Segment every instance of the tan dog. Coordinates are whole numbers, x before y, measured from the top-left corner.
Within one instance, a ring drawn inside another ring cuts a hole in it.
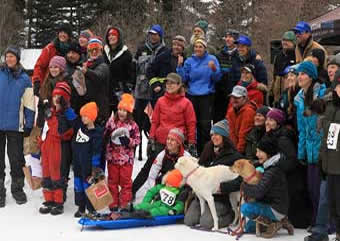
[[[240,159],[236,161],[231,168],[230,168],[232,172],[239,174],[243,179],[245,183],[250,184],[258,184],[262,176],[262,174],[258,171],[256,169],[252,163],[250,163],[250,161],[246,159]]]
[[[214,223],[213,230],[218,230],[218,217],[217,217],[213,194],[217,192],[220,186],[220,183],[233,180],[239,176],[238,174],[232,172],[228,166],[219,165],[211,167],[206,168],[199,165],[197,159],[192,157],[186,157],[184,156],[179,158],[175,166],[182,174],[184,178],[186,183],[191,187],[197,196],[200,203],[201,215],[203,215],[205,207],[205,201],[207,201],[210,210],[213,218]],[[230,198],[231,203],[234,210],[237,210],[237,197],[239,194],[239,192],[235,192],[235,193],[231,193]],[[234,195],[237,193],[238,195]]]

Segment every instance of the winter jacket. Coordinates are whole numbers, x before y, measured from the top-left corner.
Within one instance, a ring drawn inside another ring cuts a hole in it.
[[[184,93],[180,94],[173,94],[165,93],[165,95],[158,100],[155,107],[152,117],[152,122],[150,132],[150,138],[154,139],[161,144],[165,145],[168,134],[171,129],[176,127],[182,130],[184,135],[189,143],[196,143],[196,117],[194,109],[192,104],[189,99],[185,97]]]
[[[215,85],[220,79],[222,75],[218,61],[215,56],[211,55],[206,52],[202,57],[200,57],[193,55],[185,61],[183,66],[177,67],[177,72],[182,78],[183,82],[188,85],[188,94],[194,96],[198,96],[207,95],[215,93]],[[212,71],[208,64],[211,60],[214,62],[216,67],[216,72]]]
[[[240,70],[239,68],[235,68],[237,67],[238,55],[237,49],[230,50],[225,46],[216,56],[220,64],[221,71],[222,73],[222,77],[220,81],[215,84],[216,91],[220,91],[227,95],[231,93],[233,88],[237,83],[240,79],[241,75]]]
[[[297,116],[298,132],[299,136],[298,149],[298,160],[306,160],[310,164],[316,164],[318,160],[319,156],[319,151],[321,143],[322,133],[317,130],[317,115],[313,114],[309,116],[304,116],[305,107],[304,102],[305,94],[302,88],[295,97],[294,100],[294,104],[296,107]],[[321,98],[325,95],[326,88],[324,84],[321,85],[315,82],[313,90],[313,99]]]
[[[183,195],[181,195],[183,189],[181,188],[172,187],[161,184],[159,184],[154,187],[148,190],[143,200],[140,204],[133,206],[137,210],[142,210],[149,211],[152,216],[165,216],[169,215],[169,211],[172,210],[176,214],[182,214],[184,211],[184,203],[186,199]],[[175,197],[175,199],[172,198]]]
[[[106,151],[105,160],[110,164],[122,165],[129,164],[133,165],[134,159],[135,148],[140,142],[140,133],[139,129],[137,125],[133,120],[129,120],[124,122],[119,121],[121,120],[116,120],[115,116],[112,116],[106,124],[104,135],[107,136],[107,135],[111,136],[111,133],[119,128],[126,128],[129,132],[129,138],[130,142],[128,148],[122,145],[118,145],[110,141],[106,146]]]
[[[258,108],[261,107],[264,103],[264,93],[262,92],[267,92],[267,88],[265,84],[260,83],[255,80],[254,79],[251,83],[246,86],[246,87],[248,94],[248,99],[251,101],[255,102]],[[239,81],[238,84],[242,86],[242,81]]]
[[[253,160],[257,160],[256,153],[257,149],[257,145],[265,133],[265,126],[254,126],[251,130],[247,135],[246,138],[245,157],[248,159]]]
[[[288,50],[283,50],[275,57],[274,62],[273,81],[271,85],[270,94],[270,95],[272,99],[269,104],[272,104],[278,102],[282,93],[284,90],[284,76],[283,72],[287,66],[291,66],[295,64],[296,63],[295,56],[295,50],[293,49],[286,49]]]
[[[129,92],[129,88],[128,88],[127,84],[132,83],[132,55],[127,46],[123,42],[122,36],[122,32],[119,28],[109,27],[107,30],[105,38],[106,44],[104,47],[104,56],[105,62],[109,65],[110,71],[110,90],[111,104],[115,93],[117,91]],[[115,29],[119,32],[119,36],[117,46],[115,49],[112,49],[110,45],[109,46],[108,34],[111,29]]]
[[[109,79],[110,75],[108,66],[105,62],[103,56],[100,56],[91,63],[87,62],[88,66],[87,72],[85,74],[85,80],[87,89],[87,93],[85,94],[84,99],[88,102],[95,101],[99,109],[98,117],[96,122],[104,126],[110,115],[109,106]]]
[[[134,60],[135,58],[136,66],[136,80],[135,93],[135,98],[149,100],[151,97],[151,90],[149,84],[149,80],[147,77],[147,70],[155,58],[157,56],[162,53],[162,52],[167,50],[167,48],[162,41],[159,45],[153,47],[149,41],[146,41],[143,45],[138,48]]]
[[[232,166],[236,160],[243,158],[243,157],[237,150],[230,148],[223,148],[217,155],[214,151],[214,146],[211,140],[205,146],[199,160],[199,164],[205,167],[209,167],[219,165]],[[220,184],[221,194],[215,194],[213,199],[223,201],[228,200],[229,193],[241,190],[240,189],[240,185],[242,181],[241,177],[235,179],[228,182],[224,182]]]
[[[306,44],[304,48],[299,45],[296,45],[295,51],[296,59],[296,63],[300,63],[301,62],[307,57],[312,55],[312,50],[316,48],[323,50],[325,54],[325,59],[324,63],[320,63],[323,65],[324,69],[327,69],[327,52],[323,46],[322,46],[318,43],[314,41],[312,37],[310,37]]]
[[[37,81],[41,84],[42,84],[46,77],[49,71],[49,63],[52,58],[57,55],[59,56],[63,56],[67,55],[65,50],[61,50],[60,46],[61,44],[58,38],[56,38],[56,39],[43,48],[41,53],[38,59],[35,64],[32,77],[32,81],[33,83]]]
[[[252,185],[244,183],[243,188],[244,195],[250,198],[255,198],[257,202],[261,202],[270,206],[276,211],[284,215],[288,215],[289,202],[287,182],[284,172],[280,168],[277,164],[280,160],[281,156],[278,154],[268,159],[264,164],[264,173],[258,184]]]
[[[244,153],[246,144],[246,137],[247,135],[253,127],[254,123],[254,117],[256,113],[256,107],[251,103],[249,102],[244,105],[238,110],[236,110],[232,107],[229,108],[226,115],[226,119],[228,120],[230,132],[230,138],[237,149],[240,153]]]
[[[338,96],[338,101],[334,101],[334,100],[327,102],[326,108],[322,122],[322,125],[324,133],[322,144],[320,151],[320,158],[322,162],[322,167],[325,173],[332,175],[340,175],[340,137],[339,133],[340,123],[340,99]],[[337,127],[338,132],[335,131],[336,127]],[[331,144],[336,142],[337,140],[337,144]]]
[[[255,69],[255,73],[254,76],[257,81],[266,85],[268,84],[267,70],[262,60],[257,60],[256,57],[256,51],[252,49],[251,49],[247,57],[239,56],[238,54],[237,61],[236,60],[235,63],[234,69],[240,72],[241,67],[247,64],[251,64],[254,65]]]
[[[30,79],[21,66],[17,66],[17,70],[13,71],[6,66],[2,66],[0,69],[0,128],[1,131],[17,131],[22,132],[26,129],[31,129],[33,128],[35,113],[35,103],[33,93],[32,84]]]

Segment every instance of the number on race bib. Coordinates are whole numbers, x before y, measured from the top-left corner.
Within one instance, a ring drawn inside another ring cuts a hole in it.
[[[339,134],[340,128],[340,124],[332,123],[331,122],[329,129],[327,139],[327,148],[331,150],[336,150],[338,141]]]
[[[165,204],[169,206],[173,206],[175,203],[176,198],[176,194],[164,188],[160,190],[161,201]]]

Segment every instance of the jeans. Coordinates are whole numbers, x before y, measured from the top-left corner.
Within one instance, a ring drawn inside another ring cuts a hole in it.
[[[321,234],[328,234],[328,230],[329,214],[328,195],[328,189],[327,180],[322,180],[320,186],[320,197],[319,201],[318,210],[316,218],[315,225],[312,230],[312,233]]]

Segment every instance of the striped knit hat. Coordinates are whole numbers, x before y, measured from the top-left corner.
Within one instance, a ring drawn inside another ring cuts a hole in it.
[[[64,57],[60,56],[56,56],[52,57],[52,58],[49,63],[49,67],[57,67],[62,71],[60,72],[64,72],[66,67],[66,61]]]
[[[102,49],[103,47],[103,43],[100,39],[99,37],[94,37],[90,39],[87,46],[88,50],[94,49],[97,48]]]
[[[213,134],[218,134],[222,136],[227,137],[229,136],[229,125],[227,120],[225,119],[223,120],[222,120],[213,125],[213,127],[212,127],[210,132],[211,136]]]
[[[174,140],[175,138],[177,142],[182,145],[184,144],[185,138],[183,132],[178,128],[174,128],[169,131],[168,136],[170,136],[174,138]]]
[[[58,95],[63,96],[66,101],[69,102],[71,97],[71,89],[69,85],[65,82],[64,81],[62,82],[58,82],[53,90],[52,95],[53,96]]]
[[[202,44],[206,49],[207,47],[207,43],[205,39],[200,38],[196,40],[195,43],[195,44],[198,43]]]

